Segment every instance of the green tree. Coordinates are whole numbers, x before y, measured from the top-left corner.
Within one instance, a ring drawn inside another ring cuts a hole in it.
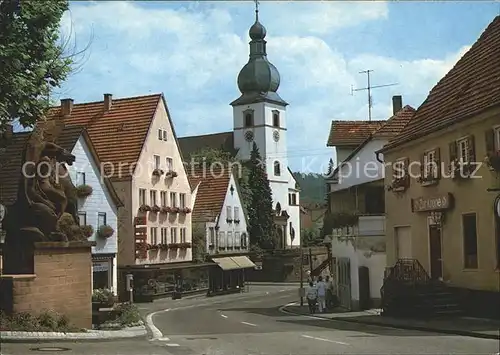
[[[302,231],[301,235],[302,241],[302,245],[305,247],[309,247],[314,246],[321,245],[323,240],[321,237],[320,232],[318,229],[312,228],[307,228]]]
[[[207,252],[206,247],[206,235],[205,237],[206,232],[204,228],[204,223],[193,223],[192,227],[192,260],[196,263],[202,263],[206,261]]]
[[[264,249],[274,249],[276,245],[276,237],[274,231],[274,227],[272,207],[272,193],[264,164],[256,144],[254,142],[249,163],[250,172],[249,175],[249,185],[251,193],[251,200],[248,211],[250,243],[258,246]]]
[[[70,7],[67,0],[36,1],[8,0],[1,0],[0,6],[0,130],[14,119],[19,119],[19,123],[25,127],[31,126],[45,114],[50,104],[47,98],[51,88],[59,87],[69,74],[71,70],[73,60],[69,57],[64,57],[64,44],[60,43],[59,32],[60,21],[65,11]]]

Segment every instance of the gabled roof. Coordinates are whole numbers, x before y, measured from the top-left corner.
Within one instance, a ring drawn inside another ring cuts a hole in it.
[[[388,119],[380,128],[370,135],[349,154],[349,156],[335,168],[333,175],[336,175],[344,162],[348,162],[358,154],[362,149],[364,147],[373,139],[389,139],[398,135],[406,126],[412,119],[415,113],[415,109],[409,105],[405,105],[402,109]]]
[[[479,38],[454,66],[433,88],[426,99],[418,109],[413,118],[403,131],[385,146],[382,151],[387,150],[472,117],[482,111],[500,104],[500,16],[496,16]]]
[[[232,172],[226,167],[219,170],[217,169],[213,169],[213,174],[206,169],[198,168],[193,168],[188,174],[188,178],[193,189],[195,189],[198,185],[198,189],[192,213],[192,222],[213,221],[221,213],[229,185],[230,179]]]
[[[13,134],[11,143],[6,146],[5,150],[0,151],[0,204],[10,205],[16,201],[19,182],[21,177],[22,159],[23,151],[31,135],[31,132],[23,132]],[[84,128],[80,126],[70,126],[62,129],[54,142],[71,153],[79,138],[82,136],[86,144],[96,165],[100,167],[100,162],[91,140]],[[113,200],[118,208],[124,205],[118,196],[109,179],[102,178]]]
[[[330,132],[327,144],[327,147],[337,146],[336,147],[348,146],[350,147],[357,146],[365,141],[369,136],[383,125],[387,121],[348,121],[334,120],[331,124]]]
[[[195,136],[191,136],[178,138],[179,145],[182,152],[183,158],[189,160],[192,154],[201,151],[199,150],[210,148],[224,151],[236,156],[237,151],[234,148],[234,139],[233,132],[221,132],[223,133],[218,133]]]
[[[75,104],[69,117],[62,117],[60,106],[51,108],[46,119],[62,119],[67,126],[81,126],[85,127],[92,141],[102,163],[111,163],[115,168],[113,175],[128,178],[134,170],[129,167],[138,161],[152,121],[160,101],[163,97],[162,93],[152,95],[117,99],[113,99],[110,112],[105,112],[103,101]],[[118,172],[118,167],[121,162],[123,171]]]

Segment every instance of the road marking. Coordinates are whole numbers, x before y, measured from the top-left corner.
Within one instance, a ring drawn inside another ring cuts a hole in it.
[[[221,318],[222,317],[227,319],[229,317],[223,314],[221,314]]]
[[[304,337],[310,339],[322,341],[334,343],[342,345],[350,345],[350,344],[342,342],[330,340],[328,339],[316,337],[306,335],[302,335],[302,337]]]
[[[153,340],[164,339],[169,339],[164,337],[163,338],[163,333],[155,326],[153,321],[153,317],[158,314],[163,313],[170,311],[170,309],[165,309],[148,314],[146,318],[146,324],[151,331],[153,335]]]
[[[283,290],[279,290],[279,292],[285,292],[287,290],[281,289]]]
[[[181,345],[174,343],[167,343],[169,344],[165,344],[165,346],[174,347],[178,347]]]
[[[256,327],[257,325],[252,323],[244,322],[240,322],[243,324]]]

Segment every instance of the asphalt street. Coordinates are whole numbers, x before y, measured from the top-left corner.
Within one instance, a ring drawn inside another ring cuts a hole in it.
[[[494,354],[499,351],[499,341],[372,326],[368,326],[337,321],[323,320],[305,316],[290,315],[281,311],[280,306],[297,300],[297,290],[295,286],[255,287],[248,293],[210,298],[196,298],[173,301],[169,300],[161,301],[146,307],[156,312],[148,318],[154,323],[151,339],[133,339],[121,341],[47,344],[2,344],[2,355],[43,353],[32,349],[38,347],[67,347],[68,351],[42,351],[47,354],[103,354],[144,355],[148,354],[185,355],[319,355],[346,354]]]

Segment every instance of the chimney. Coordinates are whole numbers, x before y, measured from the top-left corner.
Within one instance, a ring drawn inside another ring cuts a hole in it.
[[[402,100],[402,96],[400,95],[395,95],[397,96],[393,96],[392,100],[393,106],[393,115],[394,115],[400,111],[403,107]]]
[[[68,117],[71,115],[73,107],[73,104],[74,100],[70,98],[66,98],[68,99],[61,99],[61,113],[63,116],[64,117]]]
[[[112,94],[106,93],[108,94],[104,94],[104,110],[105,112],[109,112],[111,110],[112,104]]]

